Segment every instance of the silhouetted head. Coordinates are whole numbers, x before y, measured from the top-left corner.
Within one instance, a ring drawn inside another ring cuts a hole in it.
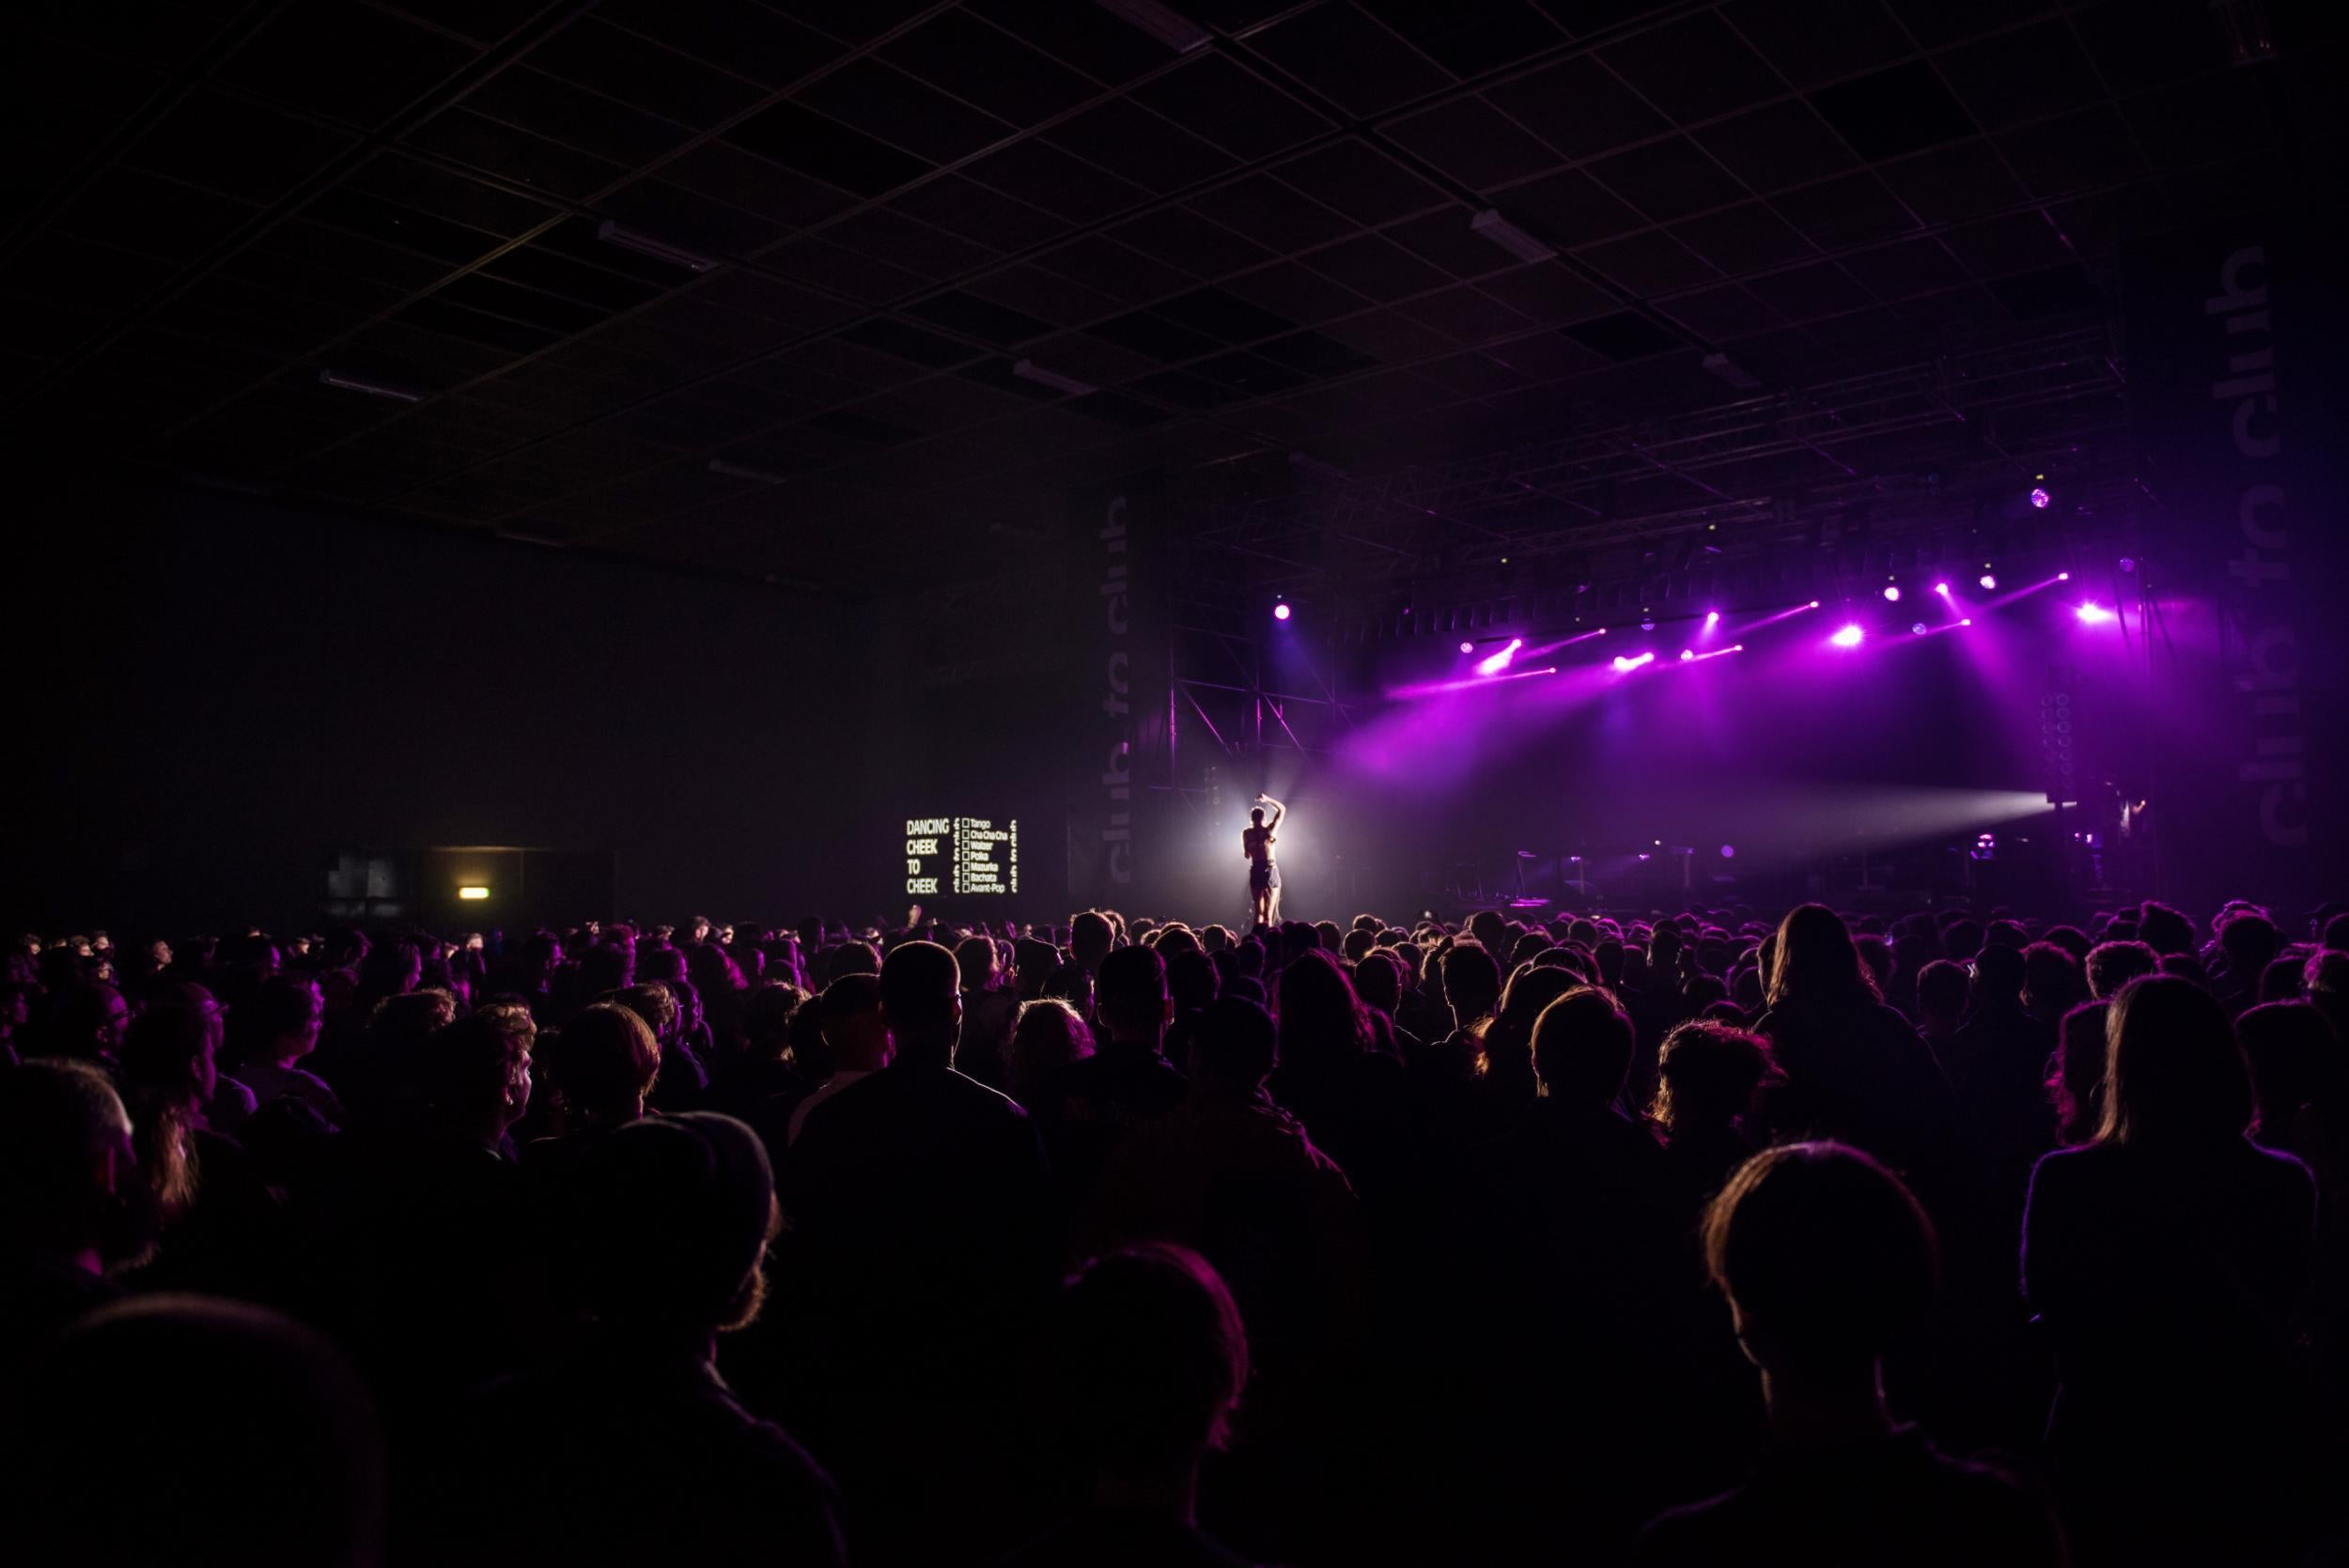
[[[1711,1021],[1696,1020],[1677,1025],[1665,1039],[1658,1057],[1659,1081],[1652,1114],[1670,1132],[1727,1125],[1750,1110],[1756,1091],[1773,1069],[1768,1043],[1756,1034]]]
[[[1015,1091],[1039,1088],[1056,1070],[1094,1053],[1092,1032],[1075,1008],[1060,999],[1040,999],[1021,1004],[1009,1043],[1009,1065]]]
[[[1790,1005],[1833,1007],[1878,1001],[1878,992],[1842,918],[1825,906],[1811,903],[1791,910],[1777,930],[1766,990],[1767,1002],[1773,1009]]]
[[[79,1060],[111,1062],[119,1054],[132,1017],[129,1004],[114,986],[101,982],[72,984],[60,998],[51,1017],[52,1036],[60,1053]]]
[[[563,1274],[579,1305],[609,1331],[688,1339],[743,1327],[754,1318],[765,1291],[762,1266],[776,1223],[773,1180],[764,1147],[753,1129],[729,1116],[699,1111],[632,1121],[583,1149],[562,1201],[558,1237],[565,1255]]]
[[[1334,958],[1315,947],[1298,955],[1280,973],[1278,984],[1278,1022],[1283,1057],[1293,1065],[1317,1070],[1368,1051],[1374,1041],[1368,1014]]]
[[[1994,943],[1985,945],[1974,960],[1971,993],[1975,1008],[2018,1008],[2026,977],[2026,962],[2019,947]]]
[[[217,1090],[216,1051],[219,1034],[206,1016],[179,1007],[153,1007],[141,1015],[125,1032],[117,1079],[127,1099],[136,1106],[170,1105],[192,1110],[208,1101]]]
[[[5,1438],[0,1438],[0,1515],[9,1519],[10,1560],[33,1568],[86,1563],[171,1563],[194,1568],[368,1568],[384,1560],[381,1436],[369,1393],[349,1360],[321,1335],[271,1311],[210,1297],[148,1294],[91,1312],[23,1368],[8,1399]]]
[[[1278,1063],[1277,1031],[1269,1014],[1255,1002],[1226,997],[1212,1003],[1204,1011],[1192,1034],[1189,1068],[1195,1081],[1225,1093],[1250,1096],[1260,1087]]]
[[[1375,948],[1364,955],[1355,969],[1354,983],[1358,994],[1367,1005],[1392,1017],[1399,1005],[1404,983],[1404,965],[1392,949]]]
[[[1075,915],[1071,920],[1069,943],[1072,955],[1078,964],[1089,971],[1096,970],[1115,944],[1115,931],[1107,916],[1097,911],[1088,910]]]
[[[323,1001],[315,981],[306,974],[275,973],[264,978],[255,989],[251,1000],[254,1049],[270,1061],[282,1061],[308,1055],[318,1044],[323,1020]]]
[[[2269,1132],[2287,1133],[2295,1115],[2310,1104],[2334,1101],[2349,1073],[2333,1028],[2314,1005],[2302,1000],[2264,1003],[2247,1010],[2236,1021],[2237,1034],[2251,1073],[2263,1139]]]
[[[2023,950],[2024,974],[2022,1000],[2034,1017],[2046,1019],[2058,1018],[2087,998],[2087,988],[2079,962],[2065,947],[2047,941],[2031,943]]]
[[[1918,1009],[1921,1020],[1945,1032],[1955,1029],[1964,1017],[1973,982],[1963,965],[1947,960],[1937,959],[1926,964],[1917,974]]]
[[[437,1118],[445,1130],[496,1139],[526,1111],[532,1092],[531,1053],[536,1038],[536,1027],[527,1007],[505,1003],[488,1005],[461,1017],[434,1034],[423,1048],[424,1083]]]
[[[660,1046],[651,1030],[637,1014],[613,1003],[597,1003],[577,1014],[556,1035],[546,1072],[566,1107],[577,1115],[597,1120],[619,1119],[640,1113],[645,1096],[651,1092],[661,1066]]]
[[[2154,901],[2147,901],[2140,907],[2137,937],[2163,956],[2190,954],[2196,945],[2196,930],[2193,922],[2179,910]]]
[[[889,1030],[882,1014],[880,980],[873,975],[850,974],[841,976],[827,986],[816,1003],[823,1043],[830,1049],[836,1069],[868,1071],[883,1066],[889,1059]]]
[[[740,1021],[746,1053],[762,1061],[783,1061],[789,1055],[795,1020],[809,998],[796,984],[772,979],[751,990],[743,1005]]]
[[[1215,1270],[1198,1254],[1173,1245],[1150,1244],[1111,1253],[1085,1264],[1064,1286],[1048,1337],[1057,1402],[1071,1450],[1091,1457],[1104,1478],[1141,1481],[1194,1467],[1208,1450],[1221,1445],[1250,1370],[1246,1334],[1235,1301]]]
[[[609,942],[589,948],[581,955],[576,968],[580,992],[590,997],[599,997],[626,988],[633,983],[635,958],[632,947]]]
[[[1116,949],[1100,965],[1096,1017],[1112,1039],[1158,1047],[1174,1012],[1163,962],[1154,948],[1138,946]]]
[[[1178,1013],[1200,1011],[1215,1000],[1221,988],[1220,976],[1215,962],[1204,952],[1194,947],[1188,949],[1178,948],[1166,957],[1166,981]],[[1163,955],[1167,944],[1161,942],[1160,950]]]
[[[2282,936],[2273,921],[2261,911],[2246,910],[2231,916],[2217,928],[2218,942],[2226,956],[2228,972],[2238,986],[2249,990],[2257,987],[2265,967],[2277,957],[2283,946]]]
[[[953,949],[960,988],[969,994],[992,989],[999,978],[1000,955],[992,939],[983,935],[974,935],[965,939]]]
[[[1464,940],[1454,945],[1444,955],[1439,970],[1444,994],[1454,1015],[1455,1027],[1465,1027],[1494,1012],[1500,999],[1501,978],[1497,962],[1482,944]]]
[[[1260,808],[1251,810],[1250,819],[1252,826],[1262,827],[1266,819],[1266,813]]]
[[[2092,947],[2086,961],[2085,971],[2091,996],[2098,1001],[2109,1000],[2131,980],[2158,971],[2161,959],[2152,947],[2138,940],[2111,940]]]
[[[681,1025],[677,993],[668,981],[647,981],[627,987],[612,999],[619,1005],[637,1015],[653,1032],[657,1040],[666,1042],[675,1038]]]
[[[0,1075],[0,1253],[12,1262],[54,1262],[95,1251],[101,1266],[138,1253],[148,1238],[143,1224],[135,1236],[124,1234],[125,1221],[145,1206],[139,1201],[143,1188],[129,1116],[110,1079],[96,1065],[64,1059],[35,1060]]]
[[[1567,990],[1542,1009],[1532,1032],[1532,1059],[1546,1096],[1552,1102],[1591,1112],[1602,1110],[1621,1093],[1633,1056],[1636,1035],[1632,1023],[1609,993],[1592,986]]]
[[[2217,1142],[2241,1137],[2253,1120],[2254,1103],[2249,1073],[2226,1009],[2207,989],[2181,977],[2158,974],[2130,982],[2110,1003],[2103,1116],[2095,1137],[2098,1142],[2171,1144]]]
[[[1938,1253],[1933,1227],[1909,1189],[1870,1155],[1832,1142],[1804,1142],[1768,1148],[1746,1161],[1706,1208],[1702,1229],[1707,1270],[1730,1301],[1736,1332],[1750,1358],[1766,1372],[1812,1383],[1846,1387],[1873,1379],[1877,1358],[1923,1315],[1937,1285]]]
[[[898,1063],[918,1065],[950,1065],[963,1021],[958,970],[953,953],[939,944],[924,941],[900,943],[882,962],[879,980],[882,1012]]]

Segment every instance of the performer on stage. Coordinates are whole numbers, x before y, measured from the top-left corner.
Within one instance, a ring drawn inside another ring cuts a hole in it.
[[[1251,826],[1243,831],[1243,855],[1250,864],[1249,881],[1253,921],[1257,926],[1269,926],[1278,917],[1280,873],[1272,855],[1274,832],[1284,815],[1285,806],[1260,792],[1255,798],[1257,805],[1251,813]],[[1271,816],[1268,822],[1266,806],[1271,807]]]

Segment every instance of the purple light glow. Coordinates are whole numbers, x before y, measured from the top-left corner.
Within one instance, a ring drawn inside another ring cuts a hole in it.
[[[1853,623],[1844,626],[1830,636],[1829,641],[1832,645],[1847,650],[1859,646],[1864,639],[1864,630],[1859,625]]]
[[[1385,695],[1392,701],[1401,702],[1448,694],[1473,691],[1487,692],[1503,683],[1556,675],[1560,671],[1556,665],[1536,669],[1512,670],[1495,676],[1473,675],[1462,678],[1424,683],[1388,689]]]
[[[1898,602],[1902,597],[1902,589],[1896,584],[1888,584],[1882,591],[1883,598],[1889,602]]]
[[[1524,644],[1522,638],[1514,638],[1499,651],[1479,661],[1475,668],[1480,675],[1493,675],[1507,668]]]
[[[1617,674],[1624,674],[1653,661],[1656,656],[1653,651],[1646,651],[1635,656],[1616,656],[1612,660],[1612,666]]]
[[[2049,492],[2045,488],[2035,487],[2029,492],[2030,502],[2034,508],[2045,509],[2050,505],[2051,498]]]
[[[1703,624],[1704,628],[1708,630],[1718,626],[1721,616],[1718,609],[1707,613]]]
[[[2119,618],[2116,613],[2091,601],[2081,604],[2076,611],[2076,615],[2081,623],[2089,625],[2101,625],[2115,622]]]
[[[1997,579],[1993,573],[1985,571],[1978,580],[1981,587],[1986,591],[1994,591],[1997,587]]]
[[[1734,845],[1724,844],[1719,848],[1719,855],[1725,859],[1735,859],[1735,851]]]
[[[1459,652],[1464,655],[1470,653],[1473,649],[1473,642],[1464,641],[1459,645]]]
[[[1960,620],[1957,624],[1961,627],[1970,627],[1973,623],[1970,617],[1960,618]]]
[[[2068,582],[2070,575],[2068,570],[2057,573],[2057,582]]]
[[[1285,603],[1275,604],[1272,613],[1276,621],[1286,622],[1291,618],[1292,611],[1291,606]]]
[[[1693,660],[1696,656],[1693,649],[1684,648],[1679,655],[1679,659],[1684,661]]]
[[[1945,598],[1949,597],[1952,591],[1949,583],[1944,581],[1935,583],[1933,591]]]

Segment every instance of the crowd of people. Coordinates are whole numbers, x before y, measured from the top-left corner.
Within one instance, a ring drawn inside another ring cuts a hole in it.
[[[2349,1563],[2349,906],[2286,917],[2232,903],[2208,924],[2155,902],[2063,924],[1971,910],[1848,917],[1813,904],[1767,921],[1750,908],[1229,928],[1081,911],[1066,926],[598,924],[487,938],[348,928],[118,945],[100,934],[22,939],[0,993],[0,1528],[16,1562],[1166,1564],[1435,1562],[2081,1564]]]

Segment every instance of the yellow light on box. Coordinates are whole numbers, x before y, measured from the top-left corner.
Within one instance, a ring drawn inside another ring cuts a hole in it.
[[[477,885],[462,885],[458,890],[458,897],[464,901],[486,901],[490,895],[490,891],[487,886]]]

